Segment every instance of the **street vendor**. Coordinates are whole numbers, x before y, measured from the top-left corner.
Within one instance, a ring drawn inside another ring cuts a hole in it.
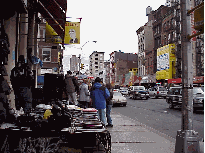
[[[29,113],[32,107],[32,94],[31,89],[33,82],[32,72],[28,64],[26,63],[23,55],[20,55],[18,59],[18,63],[17,64],[11,71],[11,75],[10,80],[11,80],[12,88],[14,89],[15,99],[15,105],[17,110],[20,110],[21,106],[22,107],[25,113]]]

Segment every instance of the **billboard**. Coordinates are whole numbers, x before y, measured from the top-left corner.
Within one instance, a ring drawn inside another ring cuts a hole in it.
[[[64,43],[67,44],[80,44],[80,22],[66,22],[65,27],[65,34]]]
[[[64,44],[80,44],[80,22],[66,22],[65,27],[65,31]],[[61,38],[50,25],[46,22],[46,42],[49,43],[62,43],[62,39]]]
[[[174,67],[176,59],[175,54],[175,44],[169,44],[167,45],[166,45],[162,47],[157,49],[157,67],[156,78],[157,80],[166,79],[171,79],[173,78],[173,74],[177,73],[175,71],[175,67]]]

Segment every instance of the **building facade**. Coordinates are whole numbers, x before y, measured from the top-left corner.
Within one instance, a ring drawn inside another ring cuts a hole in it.
[[[79,64],[80,62],[78,57],[75,56],[77,55],[72,55],[72,57],[70,59],[70,71],[71,71],[75,73],[79,70]]]
[[[157,81],[153,78],[155,78],[154,67],[154,49],[153,51],[154,44],[153,29],[154,15],[154,11],[152,11],[152,9],[150,6],[146,8],[146,16],[148,16],[148,22],[143,26],[139,28],[136,32],[138,36],[138,75],[139,77],[143,78],[145,78],[141,80],[142,83],[146,82],[147,83],[154,83]]]
[[[100,77],[101,74],[103,74],[104,68],[104,52],[100,52],[94,51],[93,52],[89,57],[90,62],[89,66],[90,76],[91,74],[94,78],[99,77]],[[104,79],[103,81],[105,81]]]
[[[129,69],[134,68],[137,70],[138,66],[138,56],[139,55],[130,53],[126,53],[119,51],[120,52],[115,51],[110,54],[110,71],[109,75],[110,79],[110,83],[114,86],[115,85],[121,86],[119,85],[129,85],[129,81],[127,80],[131,79],[128,76],[129,73]],[[134,74],[137,75],[137,74],[138,73]]]
[[[40,37],[40,27],[39,25],[44,18],[53,28],[58,34],[62,38],[64,38],[65,23],[66,17],[67,1],[65,0],[46,1],[40,0],[36,1],[30,0],[16,0],[14,1],[9,0],[5,1],[2,1],[1,5],[3,9],[0,10],[0,26],[1,34],[4,33],[8,36],[8,51],[9,49],[8,55],[5,56],[8,62],[1,66],[1,70],[3,67],[5,72],[5,78],[11,87],[12,90],[10,95],[8,97],[12,108],[15,108],[14,99],[14,94],[12,86],[10,80],[11,71],[16,65],[18,61],[18,57],[21,55],[24,55],[25,61],[30,67],[34,75],[35,80],[35,84],[33,88],[37,88],[37,79],[39,64],[39,56],[40,48],[38,44]],[[57,25],[55,21],[59,21]]]
[[[167,0],[166,6],[161,5],[158,9],[154,11],[149,6],[147,9],[148,22],[137,30],[138,40],[138,71],[139,71],[138,75],[143,77],[144,76],[147,78],[152,73],[156,75],[156,81],[161,83],[162,85],[166,85],[169,79],[177,79],[182,77],[182,60],[181,39],[181,35],[183,31],[181,30],[182,26],[181,9],[181,4],[180,0],[175,0],[171,1]],[[194,78],[204,77],[204,65],[203,40],[204,34],[199,35],[199,36],[191,38],[191,47],[192,45],[191,51],[192,51],[193,73]],[[152,26],[153,35],[153,54],[151,54],[152,48],[147,49],[147,47],[152,46],[150,43],[149,46],[146,46],[147,43],[152,40],[146,40],[146,33],[149,32],[150,34],[150,30],[147,25]],[[159,73],[160,62],[160,58],[164,58],[168,54],[173,57],[169,57],[168,67],[162,67],[162,71]],[[192,35],[197,32],[194,27],[194,11],[191,15],[191,27]],[[190,5],[191,8],[195,7],[197,1],[191,0]],[[167,73],[168,71],[167,75],[160,73],[166,69]],[[150,67],[150,63],[152,67],[152,61],[153,63],[153,68]],[[145,65],[145,73],[143,71]],[[159,78],[159,74],[161,75]]]
[[[43,64],[43,66],[36,65],[38,66],[38,75],[43,75],[46,73],[50,73],[54,74],[63,73],[62,60],[63,54],[63,50],[61,46],[57,43],[50,43],[50,41],[48,37],[46,37],[46,20],[43,19],[39,25],[39,38],[41,39],[38,39],[38,49],[39,57]]]

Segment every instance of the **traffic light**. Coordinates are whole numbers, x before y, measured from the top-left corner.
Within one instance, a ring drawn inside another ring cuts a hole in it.
[[[84,65],[85,64],[81,63],[81,68],[80,66],[81,70],[84,69]]]

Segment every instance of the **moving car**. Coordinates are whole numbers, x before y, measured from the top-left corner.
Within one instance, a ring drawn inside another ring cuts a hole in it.
[[[147,99],[149,98],[149,93],[145,88],[144,86],[131,86],[130,95],[129,93],[130,97],[130,98],[135,99],[139,98],[142,99],[144,98]]]
[[[157,87],[153,87],[149,89],[149,96],[153,98],[156,98],[163,97],[165,100],[168,92],[166,88],[162,86],[155,86]]]
[[[118,105],[116,104],[126,106],[127,104],[127,100],[121,93],[117,91],[113,91],[113,98],[112,99],[113,105]]]
[[[122,95],[126,95],[127,97],[128,93],[128,88],[120,88],[120,93],[121,91]]]
[[[169,108],[174,108],[176,106],[181,106],[182,104],[182,87],[180,86],[178,87],[170,87],[170,88],[167,95],[166,100],[166,101],[169,105]],[[202,89],[200,88],[202,87],[193,87],[193,111],[200,110],[204,110],[204,93]]]

